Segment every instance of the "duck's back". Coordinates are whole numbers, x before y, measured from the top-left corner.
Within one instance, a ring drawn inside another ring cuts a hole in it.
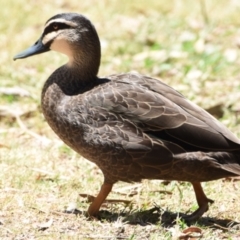
[[[86,104],[90,104],[93,108],[99,108],[107,110],[109,114],[117,114],[124,119],[127,119],[140,129],[147,134],[150,132],[159,136],[161,132],[165,133],[161,139],[163,139],[166,134],[170,136],[167,138],[173,142],[178,141],[185,143],[199,150],[205,149],[209,151],[219,151],[223,150],[230,151],[240,149],[240,142],[238,138],[222,124],[204,110],[185,98],[178,92],[161,81],[138,74],[130,74],[112,75],[108,77],[111,81],[96,88],[87,93],[85,97]]]

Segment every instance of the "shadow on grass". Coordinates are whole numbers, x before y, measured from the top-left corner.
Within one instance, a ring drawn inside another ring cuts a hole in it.
[[[162,226],[168,228],[172,227],[177,224],[178,218],[180,222],[182,217],[187,215],[183,213],[174,213],[170,211],[161,209],[161,208],[157,206],[149,210],[129,211],[124,211],[119,213],[110,212],[106,210],[101,210],[99,213],[98,220],[103,221],[113,222],[118,221],[121,217],[122,222],[126,222],[131,225],[138,225],[145,226],[151,224],[157,224]],[[233,221],[229,219],[222,219],[207,217],[202,217],[196,222],[186,222],[187,225],[196,225],[203,227],[209,227],[213,229],[219,229],[227,231],[231,229],[240,230],[240,223]],[[74,210],[73,214],[86,214],[83,212],[78,210]]]

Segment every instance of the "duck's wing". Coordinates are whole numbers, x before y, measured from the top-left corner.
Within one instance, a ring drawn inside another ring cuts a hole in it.
[[[175,90],[159,80],[136,74],[124,74],[122,75],[110,76],[111,81],[101,86],[95,90],[93,89],[89,98],[86,98],[90,104],[106,109],[107,111],[119,114],[124,119],[129,120],[144,132],[158,133],[154,135],[160,137],[162,131],[170,136],[172,142],[176,141],[185,143],[201,149],[206,149],[214,151],[221,150],[231,151],[240,149],[240,140],[224,126],[208,113],[204,110],[188,100]]]

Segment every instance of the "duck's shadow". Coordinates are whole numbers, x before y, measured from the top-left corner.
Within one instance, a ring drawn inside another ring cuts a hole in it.
[[[187,216],[183,213],[179,213],[177,214],[167,210],[163,210],[159,207],[155,207],[149,210],[131,211],[124,211],[120,213],[116,213],[102,210],[99,213],[98,220],[103,221],[113,222],[118,221],[120,217],[124,223],[125,222],[131,225],[141,225],[143,226],[151,224],[161,224],[162,227],[170,228],[177,224],[177,219],[181,220],[181,217]],[[230,229],[240,230],[240,223],[233,221],[229,219],[222,219],[207,217],[201,217],[197,222],[198,225],[205,227],[209,227],[213,229],[220,229],[226,231]],[[84,214],[82,211],[76,210],[71,213],[77,214]],[[187,225],[196,224],[196,222],[185,222]]]
[[[139,224],[140,225],[159,224],[163,227],[170,228],[177,224],[178,220],[177,219],[181,220],[181,217],[187,216],[183,213],[174,213],[170,211],[165,210],[165,211],[157,207],[151,208],[153,209],[132,212],[116,213],[112,213],[105,211],[100,211],[100,219],[111,221],[117,221],[121,217],[123,221],[128,222],[128,224],[135,225]],[[201,217],[197,222],[198,225],[205,227],[210,227],[216,229],[228,230],[229,228],[240,229],[240,223],[227,219],[222,219],[207,217]],[[196,222],[185,222],[187,225],[196,224]]]

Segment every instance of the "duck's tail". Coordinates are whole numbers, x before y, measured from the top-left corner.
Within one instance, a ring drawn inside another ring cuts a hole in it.
[[[226,173],[226,174],[230,173],[230,176],[225,176],[227,177],[236,176],[240,176],[240,153],[239,151],[237,152],[214,152],[206,153],[206,155],[214,159],[215,160],[213,164],[213,165],[217,165],[218,167],[219,168],[227,172]]]
[[[194,182],[199,182],[210,181],[228,177],[240,176],[240,152],[203,152],[200,151],[196,152],[191,152],[178,154],[174,155],[174,163],[172,168],[173,170],[173,175],[180,178],[175,180],[178,180]]]

